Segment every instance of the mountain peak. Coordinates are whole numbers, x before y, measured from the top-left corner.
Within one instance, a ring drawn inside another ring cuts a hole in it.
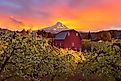
[[[61,23],[61,22],[58,22],[54,25],[56,26],[63,27],[66,26]]]
[[[43,29],[47,32],[56,33],[57,33],[64,30],[69,30],[69,28],[68,28],[60,22],[58,22],[54,25]]]
[[[55,23],[58,25],[62,25],[62,23],[60,22]]]

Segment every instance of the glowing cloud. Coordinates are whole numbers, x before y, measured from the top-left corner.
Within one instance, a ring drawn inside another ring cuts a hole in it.
[[[50,26],[54,24],[59,21],[66,25],[70,28],[72,29],[72,28],[84,31],[89,31],[87,30],[95,31],[105,29],[112,29],[112,26],[117,28],[118,30],[121,26],[121,0],[28,0],[0,0],[0,25],[8,27],[10,29],[19,29],[19,30],[24,28],[26,29],[30,28],[35,29],[39,29],[45,27]],[[20,26],[18,28],[18,25],[22,25]],[[14,17],[11,17],[12,16]]]

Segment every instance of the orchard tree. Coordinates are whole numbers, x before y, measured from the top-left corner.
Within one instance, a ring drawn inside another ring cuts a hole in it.
[[[116,33],[114,33],[118,31],[115,30],[111,30],[109,31],[112,37],[112,38],[116,39]]]
[[[97,43],[94,44],[93,42],[93,46],[95,45],[95,47],[93,47],[94,49],[96,51],[86,52],[84,54],[86,60],[83,63],[79,64],[79,68],[81,72],[82,74],[83,72],[84,77],[89,80],[95,78],[95,77],[100,81],[121,81],[121,51],[120,47],[119,47],[115,45],[109,44],[105,42],[102,44],[104,45]]]
[[[98,38],[97,36],[98,40],[108,41],[111,41],[112,40],[112,36],[111,36],[110,32],[106,31],[103,31],[98,33]]]
[[[17,77],[24,79],[27,79],[39,81],[41,80],[45,81],[46,78],[47,80],[48,81],[52,81],[56,80],[59,81],[59,80],[63,81],[67,80],[68,77],[73,74],[77,66],[78,62],[82,61],[82,57],[80,53],[73,52],[64,50],[63,49],[59,49],[55,47],[50,47],[52,46],[48,44],[48,41],[49,39],[41,37],[38,38],[31,35],[24,35],[24,36],[15,32],[14,33],[12,32],[13,33],[8,33],[0,37],[1,44],[3,44],[5,48],[1,48],[0,65],[0,71],[1,81],[9,80],[9,79]]]

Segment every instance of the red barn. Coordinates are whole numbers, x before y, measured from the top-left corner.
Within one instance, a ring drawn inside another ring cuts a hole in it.
[[[59,48],[63,48],[70,49],[77,51],[80,51],[81,49],[81,37],[79,33],[80,32],[78,32],[74,30],[64,30],[66,31],[62,31],[57,34],[54,39],[54,45]]]

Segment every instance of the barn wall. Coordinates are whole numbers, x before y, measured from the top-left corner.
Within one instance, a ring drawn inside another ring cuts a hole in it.
[[[54,46],[58,47],[59,48],[63,48],[64,46],[64,44],[62,40],[55,40],[54,42]]]
[[[81,40],[79,35],[80,34],[75,31],[70,31],[69,34],[70,32],[69,36],[67,33],[66,39],[64,41],[64,48],[72,49],[75,50],[79,51],[81,48]],[[76,36],[76,32],[78,35],[79,36]],[[75,45],[72,44],[73,42],[74,44]]]

